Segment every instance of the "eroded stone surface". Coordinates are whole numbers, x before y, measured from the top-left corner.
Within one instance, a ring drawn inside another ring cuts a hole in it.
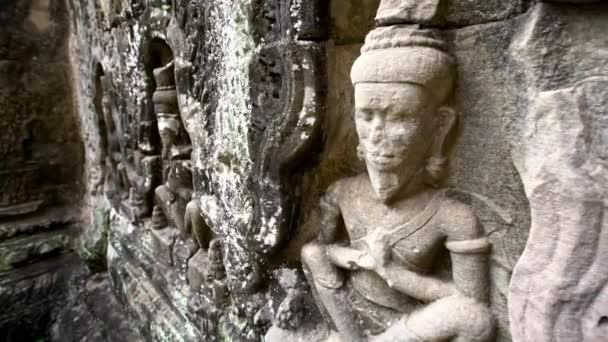
[[[444,63],[435,50],[447,51],[455,58],[457,73],[452,101],[431,101],[410,89],[396,95],[407,103],[444,104],[454,110],[454,128],[446,133],[444,148],[432,155],[449,157],[450,163],[440,187],[452,188],[444,197],[451,224],[465,211],[478,223],[475,237],[488,237],[488,269],[477,264],[475,275],[490,274],[487,287],[473,277],[466,297],[475,299],[488,289],[490,313],[496,320],[497,341],[510,341],[512,337],[533,341],[539,331],[548,340],[603,340],[604,332],[605,278],[587,275],[606,265],[581,251],[602,253],[600,212],[603,204],[603,126],[605,58],[605,5],[568,1],[302,1],[265,0],[213,1],[70,1],[67,13],[73,14],[71,45],[54,35],[67,34],[66,25],[56,25],[56,11],[63,6],[54,0],[25,0],[0,5],[0,15],[17,28],[7,35],[0,29],[0,71],[36,91],[23,97],[33,105],[22,106],[13,84],[3,88],[16,116],[6,143],[1,145],[0,180],[0,253],[6,254],[4,268],[20,268],[40,259],[67,253],[73,244],[63,241],[65,227],[79,220],[77,214],[38,220],[42,214],[77,198],[80,170],[85,170],[88,189],[79,252],[94,270],[103,271],[106,257],[110,284],[127,316],[99,313],[78,297],[107,298],[107,283],[96,283],[73,298],[74,310],[60,313],[64,323],[79,315],[74,335],[101,338],[103,333],[86,329],[95,317],[121,320],[143,334],[142,340],[298,340],[339,340],[331,319],[337,315],[320,304],[329,302],[317,285],[309,288],[300,256],[327,223],[327,206],[318,207],[319,198],[340,197],[340,217],[349,228],[350,240],[337,236],[350,248],[370,249],[355,256],[353,263],[380,272],[371,255],[384,259],[387,249],[373,232],[361,243],[355,221],[368,221],[363,230],[386,227],[391,216],[373,212],[383,206],[373,198],[392,199],[394,175],[369,166],[369,160],[389,160],[399,153],[375,154],[373,139],[354,107],[374,95],[391,104],[391,88],[352,86],[349,72],[357,59],[355,76],[372,81],[415,82]],[[400,339],[408,331],[439,333],[442,322],[473,323],[490,314],[474,310],[462,298],[453,302],[427,299],[422,308],[451,306],[452,311],[424,321],[431,323],[426,331],[417,314],[398,322],[408,304],[396,310],[381,310],[356,294],[361,290],[348,285],[338,305],[346,318],[354,313],[346,307],[353,304],[368,321],[354,324],[397,332]],[[408,259],[434,261],[427,275],[462,283],[458,251],[447,252],[442,240],[436,246],[446,254]],[[86,153],[78,151],[75,121],[57,112],[70,112],[69,73],[79,87],[76,96]],[[451,72],[425,81],[439,99],[452,88],[446,81]],[[407,253],[428,251],[421,246],[432,219],[417,238],[402,243]],[[429,199],[423,196],[394,212],[422,211]],[[349,264],[340,266],[340,276],[349,279],[360,273]],[[412,271],[418,281],[408,290],[424,288],[423,294],[437,293]],[[531,221],[533,232],[513,279],[510,275],[525,245]],[[403,56],[388,47],[401,44],[417,49]],[[311,270],[313,286],[327,262]],[[477,319],[458,319],[457,305]],[[540,234],[560,238],[554,245],[536,236]],[[375,25],[383,26],[373,31],[362,54],[359,48]],[[53,129],[59,127],[69,134],[57,140]],[[441,35],[427,37],[419,32],[440,29]],[[69,323],[53,332],[68,337]],[[65,63],[66,50],[72,54],[71,71]],[[386,28],[396,23],[423,26]],[[43,109],[53,113],[36,122]],[[337,249],[340,258],[354,250]],[[429,168],[438,172],[439,158]],[[370,49],[375,40],[387,43]]]
[[[604,220],[607,191],[604,185],[608,176],[606,161],[606,141],[604,137],[608,123],[604,114],[608,78],[600,77],[582,80],[570,88],[541,92],[531,104],[528,129],[522,133],[530,143],[519,165],[531,204],[532,220],[531,234],[525,251],[517,265],[511,282],[510,313],[514,336],[517,340],[572,341],[579,340],[600,341],[608,332],[601,322],[604,314],[594,308],[608,307],[605,296],[608,279],[600,269],[606,268],[606,224]]]
[[[516,145],[515,160],[530,202],[531,214],[531,231],[525,250],[515,269],[510,286],[509,306],[513,339],[524,341],[600,341],[606,339],[608,332],[602,321],[606,313],[597,308],[606,306],[606,276],[599,269],[605,267],[605,252],[606,225],[604,219],[606,204],[606,128],[605,101],[606,78],[607,68],[603,57],[591,51],[591,46],[602,46],[607,42],[593,33],[605,30],[608,7],[604,5],[581,6],[574,10],[572,6],[540,4],[526,18],[525,25],[512,46],[512,53],[527,75],[528,95],[530,99],[526,115],[521,122],[521,142]],[[547,25],[556,25],[549,35],[542,33]]]
[[[320,204],[320,226],[318,239],[302,247],[302,258],[315,289],[317,305],[325,312],[343,339],[355,341],[372,340],[385,341],[402,340],[406,341],[437,340],[454,337],[472,341],[487,341],[493,337],[493,319],[485,303],[488,289],[486,255],[489,250],[487,238],[469,207],[457,201],[446,199],[444,192],[432,188],[441,177],[445,161],[443,154],[445,140],[455,124],[455,111],[446,105],[454,87],[455,64],[438,32],[392,24],[427,21],[418,17],[406,18],[394,17],[369,33],[351,72],[351,79],[355,87],[355,125],[359,140],[358,155],[365,162],[367,173],[337,181],[330,186]],[[439,256],[439,241],[444,241],[451,258],[451,281],[431,269]],[[377,15],[382,18],[387,12],[401,10],[394,1],[382,1]],[[421,1],[422,10],[432,12],[438,9],[437,5]],[[343,221],[348,240],[342,242],[339,235]]]

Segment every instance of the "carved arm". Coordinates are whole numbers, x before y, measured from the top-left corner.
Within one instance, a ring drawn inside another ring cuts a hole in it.
[[[335,182],[327,191],[327,193],[320,199],[320,211],[319,232],[317,237],[317,241],[322,244],[329,244],[336,241],[336,236],[340,226],[341,218],[341,213],[336,199],[337,193]]]
[[[487,253],[490,247],[486,237],[477,238],[477,239],[447,242],[446,247],[450,250],[450,254],[452,261],[452,271],[453,281],[460,293],[466,296],[486,303],[488,295],[488,276]]]
[[[391,288],[424,302],[431,302],[444,297],[456,294],[457,290],[453,283],[441,280],[432,276],[421,275],[415,272],[409,270],[403,266],[398,264],[391,260],[388,264],[376,268],[376,272],[384,279],[385,279]]]

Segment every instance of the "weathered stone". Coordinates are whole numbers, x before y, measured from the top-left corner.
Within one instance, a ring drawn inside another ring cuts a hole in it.
[[[93,210],[91,224],[93,226],[81,233],[78,248],[79,255],[87,264],[90,269],[95,272],[103,271],[107,270],[106,254],[107,254],[108,237],[110,228],[110,208],[106,202],[102,200]]]
[[[192,291],[195,292],[199,290],[205,281],[206,277],[206,273],[210,266],[208,263],[208,253],[204,250],[200,249],[194,256],[188,260],[188,269],[187,271],[188,283]]]
[[[0,4],[3,24],[0,30],[4,46],[8,47],[0,57],[0,118],[0,129],[3,133],[0,139],[0,217],[25,214],[36,211],[43,206],[74,203],[82,186],[79,176],[82,170],[83,153],[80,147],[80,136],[73,105],[67,49],[69,24],[69,13],[64,2],[24,0]]]
[[[606,5],[596,1],[458,0],[313,0],[168,0],[96,1],[18,0],[0,5],[0,61],[1,140],[0,145],[0,266],[7,296],[0,296],[11,312],[0,315],[0,335],[19,340],[41,339],[48,319],[54,320],[50,338],[58,340],[105,340],[238,341],[281,340],[336,341],[347,335],[353,340],[424,340],[438,337],[500,341],[605,341],[606,303],[601,212],[605,205],[604,138],[606,70]],[[411,236],[400,239],[381,230],[427,210],[432,213]],[[90,279],[84,268],[70,263],[72,243],[63,239],[78,230],[82,230],[78,252],[94,271],[109,270]],[[532,225],[531,237],[512,278],[511,273],[525,246]],[[74,275],[69,290],[57,279]],[[405,184],[420,184],[419,191],[402,191]],[[387,117],[382,104],[401,109]],[[63,300],[39,301],[46,289],[49,296]],[[439,177],[447,159],[446,177]]]
[[[381,25],[389,25],[397,23],[420,24],[427,26],[457,27],[480,24],[508,19],[516,16],[524,11],[527,2],[520,0],[477,0],[469,1],[447,0],[442,1],[438,0],[383,0],[380,4],[376,18],[376,21]]]
[[[135,342],[144,341],[137,331],[133,328],[122,308],[113,295],[107,274],[99,273],[93,276],[86,274],[78,278],[74,278],[67,287],[68,292],[64,301],[65,305],[55,308],[54,321],[49,329],[50,341],[114,341]]]
[[[360,43],[363,43],[366,34],[373,29],[374,20],[380,0],[332,0],[330,3],[330,10],[332,30],[332,37],[336,45]]]
[[[604,219],[607,194],[606,133],[608,125],[605,113],[608,68],[605,63],[605,57],[595,53],[597,47],[606,45],[606,40],[597,35],[605,30],[608,7],[602,4],[576,7],[552,4],[538,4],[526,19],[524,27],[512,46],[517,65],[526,72],[527,95],[530,99],[525,116],[520,124],[521,139],[515,150],[516,162],[530,203],[531,215],[531,231],[524,253],[516,265],[510,285],[509,300],[511,327],[514,339],[518,341],[603,341],[608,336],[605,321],[607,305],[606,286],[608,279],[602,269],[606,267],[606,224]],[[553,27],[548,36],[546,27]]]
[[[493,320],[484,303],[488,292],[486,254],[489,249],[489,243],[470,208],[458,201],[447,199],[442,191],[432,190],[427,184],[438,184],[445,161],[443,154],[445,140],[455,124],[455,111],[446,105],[454,86],[455,64],[435,31],[399,26],[378,28],[368,34],[362,53],[352,66],[351,79],[355,87],[355,123],[359,139],[358,156],[366,163],[367,173],[338,181],[331,185],[321,202],[320,232],[316,240],[302,247],[302,257],[315,287],[319,309],[326,311],[342,338],[360,342],[368,338],[389,341],[400,339],[406,341],[435,340],[455,337],[472,341],[486,341],[492,338]],[[445,241],[445,248],[450,252],[452,280],[446,283],[439,273],[432,274],[432,264],[436,263],[439,240]],[[349,238],[342,242],[337,234],[343,221]],[[395,3],[382,1],[379,15],[395,7]]]
[[[113,285],[112,289],[120,304],[129,308],[127,317],[142,334],[145,340],[152,339],[180,341],[204,340],[207,330],[200,330],[188,316],[188,305],[186,276],[181,269],[172,264],[174,238],[177,233],[175,229],[154,230],[138,229],[126,219],[113,213],[111,217],[111,235],[116,239],[111,239],[108,248],[108,272]],[[161,235],[151,235],[151,233],[167,232],[165,240],[169,243],[160,250],[157,238]]]
[[[155,248],[159,261],[166,263],[170,265],[174,263],[172,262],[173,254],[173,247],[178,234],[176,230],[170,228],[158,229],[151,230],[151,234],[155,242]]]
[[[72,208],[68,207],[50,207],[42,210],[33,215],[29,215],[8,221],[0,223],[0,241],[7,240],[19,236],[24,236],[33,235],[40,232],[47,232],[58,228],[67,226],[76,222],[78,217],[78,213],[74,212]]]
[[[0,243],[0,270],[3,271],[20,266],[33,261],[55,255],[65,253],[73,249],[76,232],[74,229],[62,229],[53,231],[41,233],[31,236],[11,239]]]
[[[73,278],[86,269],[74,254],[68,254],[59,257],[49,259],[20,268],[18,272],[14,271],[0,273],[0,304],[3,308],[0,312],[0,335],[8,341],[19,341],[40,339],[48,336],[47,327],[53,316],[52,311],[54,307],[62,307],[66,299],[66,290],[68,285]]]
[[[608,176],[606,131],[608,123],[603,111],[606,105],[608,78],[599,77],[582,80],[570,88],[540,92],[531,105],[528,124],[523,136],[530,144],[525,150],[519,165],[526,191],[529,196],[532,215],[532,224],[530,236],[526,249],[515,269],[511,284],[510,297],[511,319],[514,337],[521,341],[599,341],[602,336],[606,337],[608,332],[602,322],[604,315],[598,308],[608,307],[606,287],[608,283],[608,276],[599,270],[606,268],[607,240],[606,225],[602,218],[605,213],[607,190],[605,186]]]

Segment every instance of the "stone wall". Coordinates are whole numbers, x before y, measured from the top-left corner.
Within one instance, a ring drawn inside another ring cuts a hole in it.
[[[301,259],[302,247],[316,238],[325,223],[320,200],[333,182],[365,172],[366,164],[359,159],[351,70],[379,9],[401,4],[408,10],[402,21],[439,31],[457,65],[456,89],[449,103],[457,115],[455,130],[449,132],[443,153],[450,159],[441,186],[449,188],[449,197],[471,209],[492,246],[489,261],[489,309],[496,322],[496,341],[600,341],[606,334],[604,255],[606,191],[604,88],[606,69],[604,29],[608,8],[602,3],[573,4],[568,1],[425,1],[333,0],[328,2],[291,0],[100,0],[85,2],[33,1],[0,6],[13,31],[0,32],[0,63],[11,80],[0,92],[10,108],[1,124],[17,125],[22,133],[4,139],[2,172],[22,171],[26,192],[4,190],[0,210],[41,213],[46,206],[69,204],[83,187],[86,229],[81,235],[79,252],[93,270],[107,270],[114,295],[128,313],[128,322],[147,340],[180,341],[211,340],[330,340],[338,337],[327,311],[318,309],[319,293]],[[450,279],[448,254],[435,259],[434,271]],[[6,240],[18,249],[30,243]],[[80,151],[78,132],[83,136],[84,154]],[[51,34],[37,44],[28,40]],[[80,174],[85,173],[86,183],[79,185]],[[438,9],[430,16],[425,15],[430,7]],[[71,115],[77,106],[78,120]]]
[[[3,308],[0,317],[0,336],[6,341],[31,340],[45,337],[52,314],[52,307],[65,299],[64,287],[80,265],[77,257],[71,251],[79,229],[80,202],[83,186],[82,169],[83,151],[78,120],[75,108],[68,50],[70,16],[65,2],[45,0],[3,1],[0,5],[0,126],[2,132],[0,140],[0,302]]]

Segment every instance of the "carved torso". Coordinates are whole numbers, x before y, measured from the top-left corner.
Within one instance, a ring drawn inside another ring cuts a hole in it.
[[[351,247],[363,251],[367,250],[367,241],[373,236],[384,235],[389,245],[392,260],[412,271],[419,273],[429,273],[441,250],[443,250],[445,241],[454,235],[444,222],[444,212],[449,211],[452,200],[446,199],[444,190],[428,189],[413,196],[388,205],[376,198],[366,173],[358,176],[337,181],[330,189],[324,199],[324,206],[343,219]],[[411,312],[418,302],[391,288],[385,281],[373,272],[365,270],[358,270],[350,272],[350,279],[355,289],[368,299],[378,304],[404,312]],[[454,229],[458,229],[459,221],[450,222]]]

